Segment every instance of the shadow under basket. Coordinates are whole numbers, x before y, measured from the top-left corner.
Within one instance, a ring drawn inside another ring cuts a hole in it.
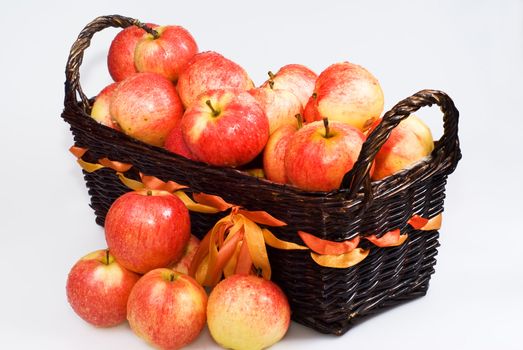
[[[369,255],[361,262],[349,268],[331,268],[318,265],[307,251],[267,248],[272,269],[272,279],[282,288],[289,300],[294,320],[320,332],[341,335],[359,321],[384,309],[426,294],[436,261],[439,231],[415,230],[408,222],[415,214],[429,220],[442,212],[447,178],[455,169],[461,155],[458,136],[458,124],[459,114],[452,101],[445,93],[435,90],[423,90],[400,102],[384,115],[382,121],[369,135],[352,170],[346,174],[339,190],[328,192],[311,192],[253,177],[237,169],[216,167],[184,158],[160,148],[145,144],[96,122],[89,116],[92,103],[81,90],[79,69],[86,49],[95,33],[109,27],[124,28],[133,25],[144,27],[138,20],[117,15],[97,17],[83,29],[71,49],[66,68],[65,97],[62,117],[70,126],[76,146],[88,149],[82,159],[90,161],[106,158],[115,161],[132,164],[132,169],[125,173],[128,178],[140,173],[154,176],[164,181],[170,180],[189,187],[190,191],[220,196],[226,201],[250,210],[262,210],[285,222],[286,226],[269,228],[279,239],[303,245],[297,231],[307,231],[321,239],[337,242],[374,234],[378,237],[397,229],[408,234],[407,240],[398,247],[380,248],[363,239],[360,246],[370,249]],[[369,170],[376,154],[393,130],[401,121],[420,108],[437,104],[443,113],[444,131],[430,156],[410,168],[379,181],[370,181]],[[131,190],[123,184],[114,169],[105,168],[92,172],[83,171],[98,225],[103,225],[107,211],[115,199]],[[224,214],[191,213],[192,232],[201,238]]]

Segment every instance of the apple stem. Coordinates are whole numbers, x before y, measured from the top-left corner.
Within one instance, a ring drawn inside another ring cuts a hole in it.
[[[147,196],[152,196],[152,191],[151,190],[147,190]]]
[[[295,115],[296,120],[297,118],[298,125],[298,129],[301,129],[303,126],[303,118],[301,114],[299,113]]]
[[[106,249],[106,259],[105,264],[108,265],[109,265],[109,249]]]
[[[160,36],[158,32],[147,25],[142,23],[138,21],[137,20],[134,24],[148,33],[153,36],[154,39],[156,39],[160,38]]]
[[[173,282],[175,278],[175,274],[173,273],[171,273],[170,277],[170,281]]]
[[[220,113],[220,111],[216,110],[212,105],[211,101],[209,100],[207,100],[206,103],[211,110],[213,114],[214,117],[217,117]]]
[[[269,82],[269,86],[272,90],[274,86],[274,80],[273,80],[275,76],[273,72],[272,71],[268,71],[269,79],[268,84]]]
[[[330,133],[329,124],[328,118],[323,118],[323,121],[325,129],[325,138],[329,138],[331,137]]]
[[[318,98],[317,97],[317,93],[315,92],[313,92],[312,97],[314,99]]]

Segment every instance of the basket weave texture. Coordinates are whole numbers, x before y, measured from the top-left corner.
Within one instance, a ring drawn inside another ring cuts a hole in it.
[[[383,120],[368,137],[352,170],[345,176],[340,189],[330,192],[310,192],[260,179],[231,168],[221,168],[189,160],[160,148],[145,144],[98,123],[89,117],[92,102],[82,91],[79,71],[85,51],[95,33],[109,27],[125,28],[131,25],[142,25],[137,20],[117,15],[98,17],[83,29],[71,49],[66,68],[65,97],[62,117],[70,126],[76,146],[89,149],[83,158],[88,161],[105,158],[134,165],[125,176],[134,177],[139,172],[188,186],[192,191],[218,195],[226,201],[250,210],[263,210],[288,224],[270,230],[282,240],[303,244],[297,233],[298,230],[309,232],[324,240],[341,241],[371,234],[379,236],[398,228],[410,236],[402,246],[390,248],[379,248],[372,246],[370,254],[363,262],[346,269],[328,268],[317,265],[306,251],[293,251],[268,248],[274,281],[285,291],[291,305],[293,319],[323,333],[342,334],[359,321],[381,310],[425,294],[435,266],[439,232],[415,230],[406,223],[414,214],[430,219],[443,211],[447,176],[454,171],[461,156],[458,135],[459,114],[452,101],[443,91],[423,90],[400,102],[384,115]],[[370,181],[369,170],[375,155],[398,123],[420,108],[437,104],[443,113],[444,131],[430,157],[412,167],[380,181]],[[98,224],[103,225],[107,211],[114,200],[129,190],[120,180],[113,170],[105,168],[91,173],[84,171],[84,176]],[[216,214],[191,213],[193,233],[201,238],[220,217]]]

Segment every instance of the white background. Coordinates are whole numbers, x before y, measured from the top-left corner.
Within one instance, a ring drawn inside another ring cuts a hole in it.
[[[102,228],[96,225],[80,169],[67,150],[73,141],[67,125],[61,118],[65,62],[71,45],[84,25],[97,16],[116,13],[162,24],[181,24],[190,30],[203,50],[215,50],[242,65],[258,85],[265,80],[266,71],[290,63],[303,63],[318,73],[332,63],[347,60],[366,66],[380,81],[386,97],[386,110],[399,100],[423,88],[443,89],[453,98],[461,113],[460,134],[464,158],[449,179],[436,273],[432,278],[428,295],[364,322],[341,337],[324,336],[296,324],[274,349],[378,349],[522,349],[523,265],[521,257],[523,193],[522,159],[523,45],[523,1],[515,1],[272,1],[244,2],[220,1],[89,1],[76,2],[36,1],[9,1],[2,4],[0,19],[3,31],[0,47],[0,161],[0,235],[0,349],[145,349],[150,348],[124,325],[110,329],[97,329],[81,321],[66,303],[65,284],[68,271],[78,258],[96,249],[106,248]],[[116,30],[110,28],[95,37],[82,66],[81,83],[90,97],[110,82],[105,63],[106,51]],[[437,110],[418,113],[432,126],[436,134],[441,133],[441,117]],[[217,348],[206,331],[188,349]]]

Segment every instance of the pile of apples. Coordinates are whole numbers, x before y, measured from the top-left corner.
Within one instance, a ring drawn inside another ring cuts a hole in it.
[[[181,200],[170,192],[155,190],[140,190],[127,193],[117,199],[107,213],[105,225],[105,236],[108,248],[93,252],[83,257],[72,267],[67,280],[66,289],[68,301],[75,312],[84,320],[97,327],[111,327],[127,321],[134,332],[156,348],[165,349],[178,349],[194,341],[207,323],[212,338],[223,347],[235,349],[262,349],[279,341],[287,332],[290,321],[290,308],[286,296],[276,284],[255,275],[233,275],[222,281],[212,289],[208,298],[206,290],[187,274],[200,242],[191,232],[189,212]]]
[[[192,35],[181,26],[162,26],[150,25],[156,32],[156,37],[135,26],[124,29],[113,39],[108,55],[108,69],[115,82],[98,93],[90,115],[101,123],[151,145],[158,146],[190,159],[216,166],[237,168],[278,183],[288,184],[310,191],[329,191],[339,188],[344,175],[353,167],[368,133],[379,123],[384,105],[384,94],[378,81],[367,69],[349,62],[334,63],[319,74],[300,64],[289,64],[282,67],[274,74],[269,71],[269,79],[256,88],[244,69],[236,63],[213,51],[200,52]],[[430,130],[417,116],[411,115],[395,129],[376,157],[372,176],[373,180],[381,179],[409,166],[430,154],[434,146]]]

